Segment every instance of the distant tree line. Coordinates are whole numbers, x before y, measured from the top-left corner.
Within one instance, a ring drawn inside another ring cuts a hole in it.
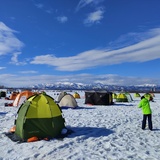
[[[5,87],[6,86],[0,85],[0,89],[4,89]]]

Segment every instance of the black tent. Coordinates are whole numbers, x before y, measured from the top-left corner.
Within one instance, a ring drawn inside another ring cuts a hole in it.
[[[6,92],[4,91],[0,91],[0,98],[3,97],[5,98],[6,96]]]
[[[85,94],[85,104],[100,105],[112,105],[113,103],[112,92],[102,91],[86,91]]]

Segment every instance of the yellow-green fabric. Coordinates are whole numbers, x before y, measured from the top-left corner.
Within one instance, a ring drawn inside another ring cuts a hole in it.
[[[28,99],[25,103],[21,105],[18,111],[18,116],[16,120],[16,129],[15,134],[19,136],[19,137],[23,139],[27,139],[31,137],[35,136],[39,138],[43,138],[48,137],[52,138],[57,136],[60,134],[61,134],[62,129],[65,128],[65,121],[63,117],[62,116],[62,112],[59,106],[55,103],[53,98],[48,95],[44,94],[38,94],[40,95],[35,95],[29,98]]]
[[[52,98],[43,94],[38,95],[40,96],[34,96],[28,99],[28,101],[31,101],[31,103],[27,113],[26,118],[49,118],[59,116],[61,115],[61,111],[57,105],[52,99]]]
[[[22,138],[25,139],[27,139],[35,136],[39,138],[47,138],[45,137],[51,138],[55,137],[61,134],[61,132],[64,127],[64,118],[63,120],[62,116],[58,116],[60,117],[50,118],[37,118],[39,119],[35,118],[27,119],[26,120],[23,130],[23,134]]]
[[[23,137],[24,129],[23,129],[26,118],[25,117],[27,111],[30,104],[29,100],[28,102],[27,100],[24,104],[22,104],[18,111],[18,116],[16,120],[16,129],[15,133],[20,137],[22,138]]]
[[[140,97],[140,94],[139,93],[135,93],[134,96],[135,97]]]
[[[123,93],[121,93],[117,95],[116,102],[128,102],[127,96]]]
[[[152,112],[150,106],[149,100],[147,98],[143,98],[140,102],[138,106],[139,108],[143,108],[142,109],[143,114],[151,114]]]
[[[117,94],[115,93],[112,94],[113,99],[116,99],[117,98]]]

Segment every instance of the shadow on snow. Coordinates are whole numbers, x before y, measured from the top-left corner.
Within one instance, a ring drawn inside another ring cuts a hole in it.
[[[121,103],[116,103],[113,105],[118,106],[135,106],[133,104]]]
[[[6,112],[0,112],[0,116],[6,115],[8,113]]]
[[[82,136],[86,139],[92,137],[98,138],[99,137],[103,136],[107,136],[114,133],[114,131],[109,129],[104,128],[90,127],[67,127],[68,129],[72,131],[72,133],[67,137],[69,138],[73,138],[78,136]]]
[[[78,110],[81,109],[96,109],[93,107],[79,107],[79,106],[74,108],[72,107],[63,106],[59,108],[63,109],[61,110],[68,109]]]

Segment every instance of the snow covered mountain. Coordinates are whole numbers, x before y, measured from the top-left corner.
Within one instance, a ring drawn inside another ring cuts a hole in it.
[[[79,83],[61,82],[57,82],[59,83],[47,84],[38,84],[30,87],[33,89],[37,89],[60,90],[99,90],[116,91],[123,91],[136,92],[134,91],[143,92],[149,92],[153,91],[156,92],[160,92],[160,86],[159,86],[152,84],[147,84],[136,86],[126,86],[110,85],[105,85],[100,83],[88,84]]]

